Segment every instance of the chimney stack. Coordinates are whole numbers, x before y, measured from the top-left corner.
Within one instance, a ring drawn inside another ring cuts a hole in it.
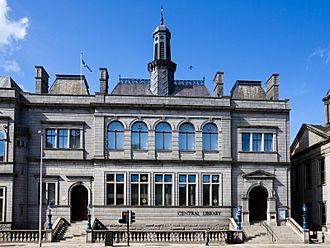
[[[329,99],[330,101],[330,90],[328,90],[327,95],[323,98],[324,108],[325,124],[326,125],[330,125],[330,110],[329,106],[330,102]]]
[[[278,80],[279,74],[272,74],[266,82],[266,94],[268,99],[271,100],[277,100],[279,99],[279,95],[278,88],[279,87]]]
[[[108,94],[108,81],[109,77],[108,72],[106,68],[102,68],[98,69],[100,70],[100,94],[104,94],[104,95]]]
[[[38,94],[48,93],[48,82],[49,76],[45,69],[41,66],[35,66],[36,73],[35,76],[35,92]]]
[[[223,95],[223,78],[224,72],[217,72],[213,80],[214,84],[214,97],[222,97]]]

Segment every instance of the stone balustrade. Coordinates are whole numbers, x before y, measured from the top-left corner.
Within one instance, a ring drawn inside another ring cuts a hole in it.
[[[22,242],[38,242],[39,238],[39,235],[38,230],[0,230],[0,241],[1,243]],[[42,240],[45,240],[46,235],[46,231],[42,231]]]

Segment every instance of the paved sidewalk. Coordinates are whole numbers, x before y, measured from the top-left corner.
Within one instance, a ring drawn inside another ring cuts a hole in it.
[[[296,248],[315,247],[315,248],[319,247],[321,248],[330,247],[330,244],[306,244],[308,245],[300,244],[242,244],[232,245],[224,244],[220,245],[210,244],[209,248],[222,247],[226,246],[228,248],[232,247],[233,248],[261,248],[265,247],[270,248],[292,248],[292,247]],[[129,247],[136,248],[143,248],[141,247],[150,248],[162,248],[166,247],[175,248],[203,248],[208,247],[202,244],[166,244],[168,243],[150,244],[132,243]],[[44,247],[54,248],[59,247],[80,248],[91,247],[105,247],[104,243],[92,244],[81,243],[77,244],[59,243],[46,243],[41,245]],[[7,247],[32,247],[36,248],[39,247],[38,244],[15,243],[0,243],[0,248]],[[127,247],[127,244],[115,244],[114,247]]]

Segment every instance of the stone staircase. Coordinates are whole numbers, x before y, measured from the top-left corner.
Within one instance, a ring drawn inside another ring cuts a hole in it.
[[[65,233],[61,242],[62,243],[86,243],[86,221],[80,221],[82,222],[77,222],[71,223],[71,224],[67,229]]]
[[[261,222],[255,222],[257,223],[247,224],[243,224],[242,228],[246,236],[246,237],[245,241],[249,243],[275,243],[292,244],[294,243],[299,244],[303,243],[303,242],[296,232],[289,226],[285,225],[281,226],[270,226],[266,223],[264,224]],[[270,229],[273,233],[273,239],[269,231]],[[268,232],[267,230],[268,227]]]

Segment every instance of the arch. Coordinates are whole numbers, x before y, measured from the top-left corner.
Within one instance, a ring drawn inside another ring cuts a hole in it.
[[[191,151],[195,149],[195,129],[192,123],[188,122],[185,122],[181,124],[179,128],[179,150],[182,151]]]
[[[133,150],[147,150],[148,144],[148,128],[146,124],[142,121],[137,121],[132,125],[131,132],[131,145]]]
[[[132,120],[128,126],[129,128],[129,129],[133,130],[132,129],[135,124],[135,123],[140,122],[144,123],[147,127],[148,129],[152,129],[152,125],[148,122],[144,120],[140,119],[142,118],[137,118],[133,120]]]
[[[109,123],[108,122],[107,131],[107,148],[111,150],[119,150],[124,148],[124,127],[121,122],[120,122],[116,120]]]
[[[207,124],[206,122],[202,128],[202,135],[203,151],[214,151],[218,150],[218,129],[216,124],[211,122],[208,122]]]
[[[70,194],[70,198],[71,216],[71,222],[86,220],[87,218],[87,206],[89,202],[89,196],[87,187],[86,187],[82,184],[74,184],[69,190]]]
[[[155,144],[156,150],[171,150],[172,146],[172,130],[170,124],[164,121],[162,121],[157,124],[155,128]]]
[[[267,200],[269,195],[267,189],[260,185],[256,185],[258,186],[251,187],[248,194],[249,198],[249,220],[252,221],[258,221],[267,220]]]

